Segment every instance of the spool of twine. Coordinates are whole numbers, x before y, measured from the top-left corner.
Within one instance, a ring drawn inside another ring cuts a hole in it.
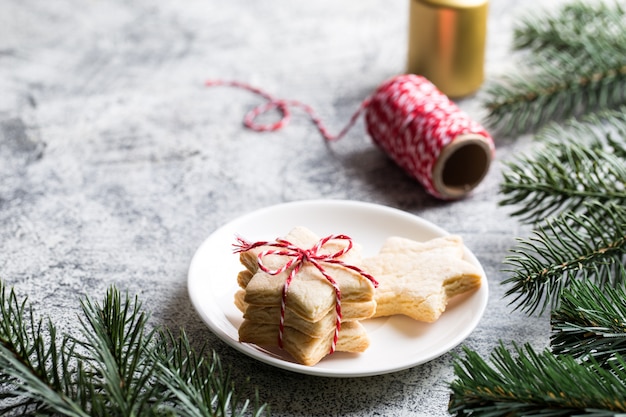
[[[244,118],[244,126],[256,131],[274,131],[283,128],[289,121],[291,108],[300,108],[308,114],[317,127],[321,135],[328,141],[337,141],[347,133],[361,115],[365,113],[366,130],[376,145],[410,176],[415,179],[434,197],[445,200],[459,199],[467,195],[480,183],[487,173],[495,152],[494,144],[490,135],[480,124],[473,120],[427,79],[418,75],[408,74],[395,77],[385,82],[369,97],[363,101],[346,126],[337,135],[332,135],[310,106],[298,101],[278,99],[259,89],[243,83],[232,81],[208,80],[206,86],[226,85],[245,89],[265,98],[266,102],[251,110]],[[257,117],[271,110],[278,110],[282,116],[277,122],[270,124],[260,124],[255,121]]]
[[[408,174],[419,181],[430,194],[441,199],[457,199],[466,195],[481,182],[488,171],[495,149],[492,138],[480,124],[473,120],[429,81],[423,77],[415,75],[406,75],[396,77],[382,84],[371,96],[365,112],[366,127],[369,134],[375,143]]]

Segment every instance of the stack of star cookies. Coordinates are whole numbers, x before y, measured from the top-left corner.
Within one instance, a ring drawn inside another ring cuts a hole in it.
[[[276,247],[265,245],[256,246],[240,252],[240,260],[246,269],[238,274],[237,280],[241,289],[235,294],[235,304],[243,313],[244,320],[239,329],[239,341],[268,347],[280,345],[299,363],[310,366],[315,364],[334,350],[346,352],[363,352],[369,345],[369,338],[359,321],[371,317],[376,309],[374,284],[367,276],[360,273],[358,268],[363,261],[359,245],[354,245],[350,250],[344,251],[350,242],[344,239],[332,239],[319,246],[320,238],[304,227],[297,227],[280,240],[288,242],[294,247],[307,249],[314,248],[317,255],[342,253],[336,259],[339,263],[321,261],[318,265],[336,282],[336,289],[315,265],[309,261],[300,263],[285,295],[282,290],[294,266],[288,264],[295,257],[277,253]],[[340,306],[341,316],[338,323],[337,302]],[[337,339],[334,333],[340,328]],[[260,267],[260,260],[264,268]]]

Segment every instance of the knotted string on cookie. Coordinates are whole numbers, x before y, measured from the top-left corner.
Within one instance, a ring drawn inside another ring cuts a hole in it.
[[[375,144],[408,174],[422,184],[427,192],[437,198],[445,200],[462,198],[480,183],[486,174],[495,151],[493,140],[487,131],[452,102],[427,79],[417,75],[407,74],[391,78],[361,102],[345,127],[336,135],[332,135],[311,107],[299,101],[279,99],[253,86],[237,81],[210,80],[205,82],[205,86],[228,86],[245,89],[264,98],[266,102],[254,108],[244,116],[244,126],[255,131],[276,131],[286,126],[290,119],[290,108],[300,108],[308,115],[326,141],[337,141],[348,133],[361,114],[365,113],[366,130]],[[260,124],[255,121],[259,116],[273,110],[278,110],[282,116],[276,123]]]
[[[304,249],[294,245],[288,241],[280,238],[273,242],[263,241],[251,243],[240,237],[236,237],[237,241],[234,245],[236,253],[245,252],[255,248],[265,246],[273,248],[264,250],[257,255],[257,262],[260,269],[269,274],[275,276],[290,269],[289,274],[283,286],[281,302],[278,343],[279,347],[283,348],[283,340],[285,313],[288,290],[293,279],[304,265],[307,262],[313,265],[333,287],[336,297],[335,308],[336,314],[334,335],[329,353],[334,353],[341,328],[341,291],[336,281],[326,272],[323,263],[342,266],[356,272],[370,281],[375,286],[379,285],[374,277],[357,267],[344,262],[339,258],[352,249],[353,245],[351,238],[345,235],[339,234],[328,236],[319,240],[311,249]],[[268,268],[263,262],[263,258],[268,255],[276,255],[291,258],[282,266],[275,269]],[[344,240],[349,243],[340,250],[334,253],[321,253],[321,249],[331,240]]]

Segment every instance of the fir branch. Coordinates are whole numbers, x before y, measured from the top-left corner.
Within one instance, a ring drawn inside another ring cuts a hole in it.
[[[159,378],[162,384],[167,387],[171,395],[166,408],[180,416],[197,417],[245,416],[259,417],[266,412],[266,405],[260,404],[256,395],[254,401],[239,396],[227,371],[223,369],[219,358],[214,352],[209,361],[201,351],[198,355],[190,346],[187,336],[183,333],[177,338],[167,331],[161,334],[162,343],[158,352]]]
[[[539,142],[565,144],[574,142],[593,148],[601,148],[606,152],[626,161],[626,106],[621,106],[615,109],[607,109],[588,114],[579,119],[572,118],[560,123],[552,123],[542,129],[537,133],[536,138]]]
[[[176,339],[167,329],[159,328],[148,329],[148,316],[142,311],[140,301],[121,297],[119,291],[112,287],[108,292],[101,306],[86,299],[82,302],[81,337],[66,335],[59,337],[51,321],[35,320],[31,309],[27,309],[27,299],[20,302],[12,289],[9,293],[0,279],[0,415],[41,416],[51,415],[81,416],[151,416],[162,415],[238,417],[245,415],[259,416],[266,411],[266,406],[246,399],[236,390],[228,371],[223,369],[216,355],[195,354],[184,331]]]
[[[580,212],[587,207],[583,203],[592,200],[600,203],[613,202],[618,205],[626,206],[626,160],[623,142],[619,143],[611,138],[597,138],[586,143],[579,143],[579,134],[600,134],[601,131],[583,128],[584,124],[577,124],[571,129],[578,128],[577,134],[563,138],[563,132],[559,139],[554,138],[555,130],[550,130],[544,133],[545,146],[536,151],[531,156],[523,156],[507,164],[499,190],[503,196],[500,205],[521,205],[513,214],[528,222],[537,222],[564,211],[570,210]]]
[[[127,297],[123,302],[119,292],[112,288],[107,293],[104,304],[100,306],[87,299],[81,302],[85,319],[81,319],[83,338],[75,340],[83,349],[84,353],[81,358],[89,368],[87,376],[91,379],[90,390],[84,394],[90,394],[92,407],[90,411],[93,416],[119,415],[123,416],[155,414],[160,404],[162,397],[158,395],[161,387],[153,382],[156,364],[147,353],[155,343],[155,330],[147,330],[147,315],[141,311],[141,303],[135,298],[133,302]]]
[[[450,385],[452,392],[448,410],[451,414],[459,416],[561,416],[577,415],[582,416],[613,416],[618,413],[626,413],[626,372],[623,367],[626,363],[618,354],[614,360],[621,366],[604,369],[592,360],[582,365],[570,356],[557,356],[548,351],[538,353],[527,344],[522,348],[514,345],[515,356],[501,344],[491,354],[492,364],[487,363],[476,352],[464,347],[465,358],[456,357],[454,367],[456,378]]]
[[[602,109],[616,107],[626,102],[626,60],[615,65],[610,65],[601,57],[595,57],[584,65],[574,56],[568,53],[560,52],[552,57],[555,62],[534,63],[534,73],[507,77],[486,87],[484,103],[488,113],[486,119],[487,125],[499,134],[511,136],[534,132],[550,121],[561,121],[567,118]],[[624,51],[606,51],[617,56],[626,57]]]
[[[531,315],[538,310],[541,315],[547,308],[554,305],[562,291],[574,279],[592,279],[602,287],[609,286],[617,287],[626,281],[626,270],[624,266],[626,254],[626,207],[611,203],[603,204],[586,202],[586,215],[569,212],[549,220],[528,239],[518,239],[518,244],[504,262],[510,266],[511,275],[501,283],[510,287],[504,296],[515,298],[510,302]]]
[[[568,50],[575,53],[579,53],[587,51],[590,45],[597,47],[626,40],[626,33],[623,29],[626,13],[622,5],[617,1],[599,1],[591,2],[577,0],[565,4],[559,9],[552,13],[531,11],[527,15],[522,17],[514,29],[514,49],[529,49],[536,53],[541,53],[547,48],[552,48],[558,50]]]
[[[14,399],[7,407],[0,408],[0,414],[16,413],[23,416],[36,415],[44,415],[54,412],[69,416],[84,417],[89,416],[73,399],[74,385],[69,368],[79,366],[71,357],[74,346],[68,337],[58,338],[56,328],[51,321],[35,320],[32,309],[27,308],[26,301],[19,302],[13,290],[8,291],[0,280],[0,398]]]
[[[615,364],[616,354],[626,358],[626,305],[624,301],[626,297],[626,287],[608,288],[601,289],[589,281],[574,282],[562,295],[559,309],[553,311],[551,320],[552,328],[551,344],[554,354],[565,354],[585,360],[592,358],[605,368],[610,364]]]
[[[545,13],[526,20],[514,32],[514,46],[526,49],[524,70],[517,75],[507,76],[487,86],[484,104],[488,111],[487,122],[493,129],[505,135],[516,135],[535,131],[549,121],[556,121],[604,108],[611,108],[626,102],[626,28],[624,22],[624,10],[619,4],[609,5],[587,5],[583,2],[574,2],[557,11],[555,16]],[[593,25],[587,23],[588,12],[599,24]],[[603,20],[612,22],[608,27],[602,26]],[[572,20],[570,15],[587,17]]]

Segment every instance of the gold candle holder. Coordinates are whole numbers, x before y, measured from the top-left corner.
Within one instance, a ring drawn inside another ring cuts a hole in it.
[[[488,0],[410,0],[410,10],[407,72],[424,76],[436,85],[438,89],[448,96],[455,98],[466,96],[478,90],[483,82],[484,76],[484,62],[488,8]]]

